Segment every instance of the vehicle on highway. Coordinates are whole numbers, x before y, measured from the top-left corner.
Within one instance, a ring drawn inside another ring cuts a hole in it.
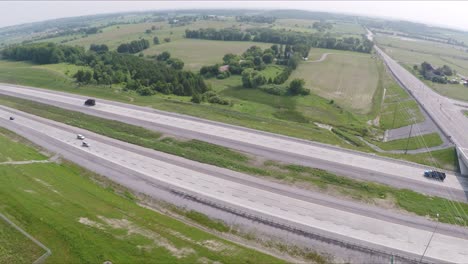
[[[15,118],[11,116],[9,119],[12,120],[16,119]]]
[[[95,99],[87,99],[84,104],[87,106],[94,106],[96,103]]]
[[[446,174],[445,173],[433,170],[427,170],[424,172],[424,176],[428,178],[431,178],[436,179],[442,181],[446,178]]]
[[[82,144],[83,147],[90,147],[90,146],[87,142],[83,141]]]
[[[82,140],[86,139],[85,138],[83,135],[79,134],[77,134],[77,139]]]

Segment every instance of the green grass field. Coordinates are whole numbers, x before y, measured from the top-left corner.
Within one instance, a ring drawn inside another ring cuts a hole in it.
[[[372,143],[384,150],[412,150],[424,148],[429,147],[434,147],[443,144],[443,142],[438,133],[431,133],[425,135],[413,137],[410,138],[409,141],[406,139],[401,139],[384,142],[373,141]]]
[[[297,78],[303,78],[306,82],[305,87],[311,89],[315,93],[325,98],[332,99],[347,109],[364,114],[368,113],[372,107],[372,98],[377,88],[379,76],[376,61],[368,54],[350,53],[330,54],[323,62],[314,62],[310,61],[302,62],[296,70],[291,75],[290,80]]]
[[[37,259],[43,254],[45,253],[45,250],[41,248],[5,221],[2,219],[0,219],[0,263],[9,263],[14,264],[29,263],[33,263]]]
[[[170,52],[172,57],[182,59],[185,63],[184,69],[198,71],[202,66],[211,65],[218,63],[222,63],[223,56],[228,53],[241,54],[247,50],[250,46],[258,46],[264,49],[269,48],[272,44],[255,42],[235,41],[220,41],[193,39],[182,39],[168,43],[163,43],[159,45],[152,45],[149,49],[142,51],[146,55],[155,55],[166,51]]]
[[[52,250],[53,254],[47,259],[47,263],[102,263],[107,260],[116,263],[193,263],[201,261],[232,263],[282,263],[282,261],[269,256],[224,240],[168,217],[137,205],[131,193],[121,197],[111,187],[105,188],[96,183],[97,176],[81,168],[66,162],[59,163],[15,165],[0,165],[0,198],[3,202],[0,211]],[[38,250],[25,241],[1,222],[0,227],[0,246],[0,260],[4,263],[27,263],[36,258]]]
[[[405,155],[401,154],[382,154],[382,155],[398,159],[402,159],[434,167],[440,168],[453,171],[458,170],[459,167],[457,154],[455,148],[446,148],[448,149],[438,150],[430,152],[415,154],[409,154]]]
[[[380,127],[384,129],[393,129],[424,121],[424,117],[421,112],[416,101],[410,97],[408,93],[391,79],[388,76],[383,79],[386,88],[385,97],[381,108],[380,117]]]
[[[9,131],[0,127],[0,162],[15,161],[39,160],[43,160],[47,159],[47,157],[39,153],[30,146],[23,144],[22,140],[18,137],[17,137]]]

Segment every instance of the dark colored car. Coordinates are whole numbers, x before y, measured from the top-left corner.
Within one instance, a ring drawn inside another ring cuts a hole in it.
[[[431,178],[436,179],[442,181],[446,178],[446,174],[442,172],[432,170],[428,170],[424,172],[424,176],[428,178]]]
[[[95,99],[87,99],[84,104],[87,106],[94,106],[96,104]]]
[[[12,120],[16,119],[15,118],[11,116],[9,119]]]

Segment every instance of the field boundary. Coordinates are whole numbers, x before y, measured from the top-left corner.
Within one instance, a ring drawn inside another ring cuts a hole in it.
[[[45,250],[46,252],[33,262],[33,264],[39,264],[44,263],[44,262],[52,253],[52,251],[39,241],[22,229],[10,220],[4,215],[0,212],[0,218],[10,225],[37,245],[41,248]]]

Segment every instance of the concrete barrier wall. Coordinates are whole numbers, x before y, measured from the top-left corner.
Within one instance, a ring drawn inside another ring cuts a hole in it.
[[[461,174],[465,176],[468,176],[468,158],[465,153],[466,151],[467,150],[463,151],[458,147],[456,148],[457,152],[457,153],[459,164]]]

